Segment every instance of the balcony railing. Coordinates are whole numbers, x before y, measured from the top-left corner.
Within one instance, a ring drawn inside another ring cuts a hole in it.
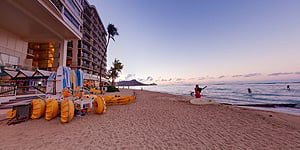
[[[82,46],[82,48],[86,48],[84,49],[90,50],[90,47],[83,43]]]
[[[58,8],[60,12],[62,12],[63,4],[59,1],[61,0],[51,0],[51,1],[57,8],[57,10]]]
[[[89,42],[91,42],[89,38],[84,35],[83,38],[85,40]]]
[[[89,34],[90,34],[90,31],[86,28],[84,26],[83,31],[84,31]]]

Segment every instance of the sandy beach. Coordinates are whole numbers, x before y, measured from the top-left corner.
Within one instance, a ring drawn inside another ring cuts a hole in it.
[[[300,116],[291,115],[287,114],[242,108],[220,104],[206,105],[193,105],[188,102],[193,97],[188,97],[148,91],[130,90],[121,89],[120,93],[108,93],[111,95],[132,95],[134,91],[137,96],[135,102],[125,105],[116,105],[108,106],[106,114],[98,115],[91,111],[88,115],[81,117],[76,117],[69,123],[61,124],[58,117],[50,121],[46,121],[45,119],[31,120],[15,125],[7,126],[5,121],[0,122],[0,138],[1,144],[0,149],[97,149],[272,149],[300,149]]]

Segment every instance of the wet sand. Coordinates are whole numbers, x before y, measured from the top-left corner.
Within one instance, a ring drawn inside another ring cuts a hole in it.
[[[188,97],[161,93],[136,90],[137,98],[135,102],[125,105],[118,105],[108,106],[106,114],[98,115],[91,111],[87,116],[79,117],[75,117],[70,123],[64,124],[60,123],[59,117],[47,122],[45,119],[31,120],[15,125],[7,126],[5,121],[0,122],[0,137],[1,145],[0,149],[103,149],[273,149],[300,149],[300,116],[281,113],[249,109],[219,104],[207,105],[193,105],[188,102],[193,97]],[[134,90],[127,90],[121,89],[120,93],[106,93],[109,95],[132,95]]]

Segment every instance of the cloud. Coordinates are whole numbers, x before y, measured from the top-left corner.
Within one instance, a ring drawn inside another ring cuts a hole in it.
[[[149,76],[146,78],[138,78],[137,80],[142,82],[146,82],[149,81],[150,82],[154,80],[153,77]],[[128,77],[133,77],[136,75],[134,74],[130,74],[126,76],[126,77],[130,76]],[[156,80],[156,82],[159,81],[161,80]]]
[[[162,79],[159,81],[165,82],[169,80],[166,79]]]
[[[134,78],[135,76],[135,74],[127,74],[127,77],[126,75],[125,80],[130,80]]]
[[[153,81],[153,78],[150,76],[149,75],[146,79],[146,81]]]
[[[198,80],[204,80],[206,78],[204,77],[199,77]]]
[[[177,78],[176,81],[180,81],[185,80],[181,78]]]
[[[143,82],[145,81],[145,79],[139,78],[136,80]]]
[[[161,79],[160,81],[164,82],[171,81],[172,81],[172,78],[168,78],[170,79]]]
[[[242,77],[244,75],[234,75],[231,77]]]
[[[221,76],[219,76],[218,79],[224,78],[226,76],[223,75]]]
[[[249,77],[260,76],[262,74],[260,73],[250,73],[252,74],[247,74],[242,77]]]
[[[267,75],[269,76],[276,76],[285,75],[294,74],[291,72],[279,72],[277,73],[273,73]]]
[[[215,79],[215,77],[206,76],[206,79]]]

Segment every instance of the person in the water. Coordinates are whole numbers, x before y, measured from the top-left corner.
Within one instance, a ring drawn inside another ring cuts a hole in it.
[[[287,90],[290,90],[290,85],[287,85]]]
[[[202,90],[203,90],[208,87],[206,86],[202,88],[199,87],[199,85],[196,85],[195,90],[194,88],[195,92],[195,97],[197,98],[201,98],[201,94]]]
[[[248,88],[248,94],[252,94],[252,92],[250,88]]]

